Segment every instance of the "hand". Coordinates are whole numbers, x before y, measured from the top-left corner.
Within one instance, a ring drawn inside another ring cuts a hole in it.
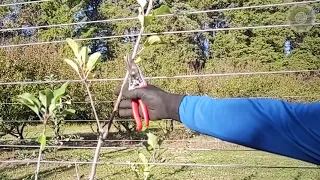
[[[128,84],[126,84],[123,91],[123,97],[126,99],[121,100],[119,107],[119,117],[133,117],[131,106],[131,99],[141,99],[144,104],[148,107],[150,121],[151,120],[171,119],[175,120],[180,121],[179,112],[179,107],[182,100],[184,96],[182,95],[168,93],[157,87],[149,84],[146,88],[139,88],[134,90],[128,91]],[[117,95],[119,95],[121,87],[120,85],[114,92]],[[140,115],[142,114],[141,107],[139,107],[139,111]]]

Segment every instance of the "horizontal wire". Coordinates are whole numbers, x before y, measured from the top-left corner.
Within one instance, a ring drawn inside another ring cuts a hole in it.
[[[258,150],[250,149],[228,149],[210,148],[185,148],[167,147],[162,147],[164,148],[159,148],[161,149],[175,151],[256,151]],[[94,146],[46,146],[46,148],[68,149],[96,149],[96,147]],[[101,149],[106,150],[129,150],[144,149],[146,148],[136,146],[130,147],[106,147],[102,146]],[[4,145],[0,145],[0,148],[40,148],[40,146],[36,145],[10,145],[6,144]]]
[[[213,140],[202,141],[200,140],[195,140],[181,139],[179,140],[165,140],[162,142],[184,142],[201,143],[221,143],[221,142]],[[149,140],[139,140],[137,139],[133,140],[127,139],[123,139],[125,140],[104,140],[104,142],[146,142]],[[33,140],[35,141],[38,139],[34,138],[29,138],[25,139],[22,139],[24,140],[18,139],[19,140],[11,139],[0,139],[0,142],[17,141],[24,142]],[[72,140],[59,140],[59,142],[98,142],[98,140],[87,140],[76,139]],[[52,142],[55,140],[51,140]]]
[[[229,73],[221,73],[205,74],[187,75],[167,76],[162,76],[148,77],[144,78],[147,80],[158,79],[177,79],[194,78],[215,77],[236,76],[256,75],[260,75],[281,74],[299,73],[314,72],[319,72],[320,70],[289,70],[287,71],[276,71],[256,72],[249,72]],[[83,81],[81,80],[54,80],[52,81],[33,81],[13,82],[0,82],[0,85],[21,85],[40,84],[63,83],[67,82],[72,83],[78,83]],[[86,81],[91,82],[98,82],[117,81],[121,81],[124,79],[122,78],[107,78],[105,79],[90,79]]]
[[[227,165],[205,164],[195,164],[175,163],[146,163],[151,165],[176,166],[183,166],[206,167],[230,167],[234,168],[238,167],[242,168],[246,168],[250,167],[255,168],[309,168],[314,168],[318,169],[320,167],[312,166],[275,166],[253,165]],[[262,7],[271,7],[275,5],[276,4],[269,4],[271,5],[253,6],[249,7],[233,8],[214,10],[201,11],[193,12],[189,12],[189,14],[203,13],[208,12],[220,11],[229,10],[244,9]],[[75,164],[91,164],[91,162],[66,162],[60,161],[62,162],[54,161],[40,161],[43,163],[52,163]],[[125,165],[135,164],[137,165],[142,164],[146,164],[144,163],[135,163],[125,162],[127,163],[121,162],[120,163],[114,162],[107,162],[103,164]],[[202,150],[200,151],[207,150],[218,150],[216,149],[203,149],[181,148],[169,148],[167,149],[176,150],[198,150],[196,151]],[[277,4],[280,5],[299,4],[315,2],[320,2],[318,1],[310,1],[308,2],[301,2],[289,3]],[[120,148],[122,147],[103,147],[103,149],[128,149],[128,147]],[[17,161],[0,161],[2,163],[20,163]],[[178,32],[164,32],[160,34],[173,34]],[[37,161],[29,161],[26,163],[37,163]],[[179,31],[182,32],[198,32],[200,31]],[[287,25],[281,25],[279,26],[275,26],[278,27],[287,27]],[[188,76],[179,77],[182,78],[187,78],[191,75],[186,75]],[[165,15],[161,15],[164,16],[168,16],[173,15],[175,14],[169,14]],[[232,29],[234,30],[236,28],[221,28],[224,29]],[[52,0],[45,0],[41,2],[50,1]],[[76,148],[74,147],[64,147],[67,148]],[[90,147],[80,147],[83,148],[92,148]],[[220,29],[215,29],[212,31],[216,31]],[[152,35],[156,33],[151,33],[148,35]],[[199,30],[203,32],[204,31],[208,31],[206,30]],[[129,35],[125,35],[122,37],[126,37]],[[0,48],[4,48],[4,46],[0,46]],[[22,161],[20,162],[24,163],[27,161]],[[24,2],[25,5],[29,2]],[[35,1],[31,2],[29,3],[35,3]],[[158,79],[160,78],[162,79],[163,77],[158,77]],[[56,146],[60,149],[62,147]],[[92,23],[90,22],[83,22],[86,23]],[[294,96],[297,97],[303,97],[301,96]],[[30,27],[29,27],[25,29],[30,29]],[[89,40],[93,38],[87,38]],[[37,146],[38,149],[41,146]],[[58,42],[63,42],[61,41],[55,41]],[[320,23],[315,23],[316,25]],[[26,45],[30,45],[28,44],[23,44]],[[20,3],[16,3],[14,4],[18,4]],[[0,7],[2,6],[4,5],[0,5]],[[103,21],[107,21],[109,20],[105,20]],[[149,34],[145,34],[143,35],[147,35]],[[180,78],[178,77],[176,76],[176,78]],[[209,76],[205,76],[203,77],[207,77]],[[166,75],[165,77],[168,78]],[[91,147],[94,148],[95,150],[95,147]],[[9,5],[11,4],[6,4]],[[77,39],[80,40],[82,39]],[[199,75],[202,76],[204,75]]]
[[[24,2],[12,3],[4,4],[0,4],[0,7],[14,6],[17,5],[32,4],[36,3],[49,2],[53,0],[38,0],[36,1],[28,1]]]
[[[242,97],[226,98],[223,99],[241,99],[245,98],[254,99],[263,99],[276,98],[280,99],[285,98],[319,98],[320,96],[320,95],[315,95],[313,96],[285,96],[273,97],[269,96],[261,97]],[[0,122],[7,123],[40,123],[40,120],[1,120]],[[64,122],[96,122],[96,120],[90,119],[85,120],[87,119],[80,120],[82,119],[77,119],[75,120],[64,120]],[[121,119],[119,120],[114,120],[114,122],[133,122],[133,119]],[[115,101],[95,101],[95,103],[112,103]],[[0,103],[1,104],[12,105],[17,104],[21,104],[19,103]],[[72,102],[74,103],[83,104],[87,104],[91,102]],[[109,122],[109,120],[100,120],[100,122]],[[172,121],[169,119],[164,119],[161,121]]]
[[[39,123],[42,121],[38,120],[0,120],[0,122],[9,123]],[[64,120],[64,122],[91,122],[95,123],[97,121],[95,120]],[[131,119],[126,119],[122,120],[115,120],[112,122],[132,122],[135,120]],[[109,122],[109,120],[98,120],[101,122]],[[160,121],[170,121],[165,119],[163,120]]]
[[[320,23],[316,22],[317,23],[299,24],[293,24],[273,25],[257,26],[237,27],[228,28],[206,29],[191,30],[177,31],[171,31],[155,33],[143,33],[142,36],[157,35],[166,35],[175,34],[188,33],[209,32],[220,31],[241,30],[253,29],[272,28],[279,28],[301,26],[310,26],[319,25]],[[24,46],[41,45],[47,44],[62,43],[66,42],[66,40],[59,40],[55,41],[50,41],[42,42],[28,43],[18,44],[8,45],[4,45],[0,46],[0,48],[20,47]],[[95,40],[108,39],[120,38],[129,37],[135,37],[139,35],[140,34],[127,34],[129,35],[124,35],[104,36],[88,38],[84,38],[74,39],[72,40],[79,41]]]
[[[291,95],[293,96],[287,95],[289,96],[260,96],[242,97],[231,97],[233,99],[241,99],[245,98],[254,99],[259,99],[276,98],[316,98],[320,97],[320,95],[298,96]],[[0,102],[0,105],[19,105],[22,103],[5,102]],[[92,102],[86,101],[78,101],[72,102],[71,100],[71,104],[89,104]],[[114,103],[116,100],[112,101],[94,101],[95,104],[100,103],[98,104],[107,103]],[[220,97],[225,99],[230,98],[230,97]],[[69,104],[67,103],[61,103],[64,104]]]
[[[81,101],[75,102],[77,101],[73,102],[71,100],[71,104],[88,104],[92,103],[88,101]],[[1,104],[6,105],[18,105],[22,103],[7,102],[0,102],[0,106]],[[94,101],[94,103],[112,103],[115,101]],[[67,104],[69,103],[63,102],[60,104]],[[319,96],[320,98],[320,95]]]
[[[95,163],[97,164],[104,165],[102,164],[109,165],[122,165],[126,166],[131,165],[145,165],[166,166],[175,166],[202,167],[223,168],[259,168],[264,169],[262,168],[271,169],[319,169],[319,166],[314,165],[306,166],[282,166],[262,165],[252,165],[232,164],[213,164],[193,163],[150,163],[130,162],[103,162],[102,161]],[[40,163],[53,164],[93,164],[93,162],[62,161],[40,161]],[[14,164],[12,163],[19,164],[21,163],[26,164],[34,164],[38,162],[39,161],[33,160],[8,160],[6,161],[0,161],[0,163],[9,163]]]
[[[156,15],[156,17],[166,17],[180,15],[197,14],[206,13],[219,12],[235,10],[241,10],[259,8],[275,7],[280,6],[286,6],[293,5],[306,4],[320,2],[320,0],[315,0],[311,1],[293,2],[285,3],[271,4],[261,5],[249,6],[241,7],[229,8],[217,9],[209,10],[189,11],[184,11],[172,14]],[[125,17],[123,18],[111,19],[103,20],[89,21],[70,23],[65,23],[49,25],[37,26],[24,27],[14,28],[1,29],[0,32],[13,31],[22,30],[37,29],[46,28],[59,27],[76,25],[80,25],[98,23],[114,22],[121,21],[134,20],[139,18],[135,17]]]

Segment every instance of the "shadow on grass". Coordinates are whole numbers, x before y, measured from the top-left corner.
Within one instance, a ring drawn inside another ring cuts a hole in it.
[[[129,153],[127,154],[132,153],[134,153],[134,150],[130,149],[121,149],[119,150],[104,152],[101,153],[101,157],[108,158],[113,158],[120,157],[124,155],[123,153]]]
[[[116,141],[108,141],[104,142],[103,146],[117,146],[132,145],[136,145],[141,143],[138,141],[133,141],[135,142],[129,141],[120,141],[123,140],[143,140],[148,139],[146,135],[142,133],[137,131],[132,131],[134,132],[121,132],[123,133],[115,132],[110,132],[108,136],[107,140],[118,140]],[[64,146],[96,146],[97,142],[94,140],[97,140],[97,135],[94,133],[76,133],[72,134],[64,134],[64,136],[74,136],[81,137],[83,141],[76,141],[79,139],[74,139],[75,141],[71,140],[67,141],[62,141]],[[27,145],[31,145],[38,146],[39,144],[36,138],[35,139],[29,140],[24,140],[6,141],[4,140],[0,141],[0,145],[21,145],[19,146]],[[46,139],[50,141],[55,139],[53,138],[55,137],[49,137]]]
[[[2,166],[4,167],[0,167],[0,172],[4,172],[12,169],[17,169],[22,168],[27,165],[25,164],[8,164],[6,165]],[[1,177],[0,180],[2,180]]]
[[[48,179],[47,177],[51,175],[59,173],[70,170],[76,168],[73,166],[70,167],[66,166],[60,166],[62,167],[54,168],[53,168],[45,170],[39,172],[39,179]],[[13,180],[31,180],[33,178],[34,174],[35,173],[31,173],[23,177],[15,179],[10,179]]]
[[[243,180],[251,180],[257,177],[257,172],[254,173],[248,176],[243,178]]]
[[[187,166],[183,166],[173,172],[167,175],[169,176],[173,176],[181,172],[183,172],[187,171],[188,167]]]
[[[116,147],[128,146],[133,145],[138,145],[142,142],[140,140],[146,140],[147,138],[146,133],[134,130],[130,132],[110,132],[106,140],[117,140],[115,141],[108,141],[104,142],[103,146]],[[89,132],[90,133],[77,133],[63,134],[64,137],[82,137],[80,138],[84,141],[77,141],[80,139],[74,138],[68,140],[70,141],[65,140],[69,138],[66,138],[62,141],[64,146],[84,146],[95,147],[98,143],[94,140],[97,140],[97,134]],[[38,146],[37,138],[29,140],[20,140],[18,139],[14,141],[10,140],[9,142],[4,140],[0,141],[0,145],[17,145],[21,146],[25,145]],[[190,138],[190,136],[194,136],[196,134],[190,134],[183,129],[176,129],[169,134],[168,140],[180,139],[185,138]],[[149,131],[158,135],[163,135],[163,130],[160,128],[150,128]],[[54,140],[54,137],[47,137],[47,140],[52,141],[48,145],[52,144]],[[137,140],[139,141],[127,141],[129,140]],[[21,147],[16,149],[22,149]],[[32,147],[27,149],[33,149]]]
[[[97,179],[102,180],[109,179],[107,180],[114,179],[119,179],[119,176],[123,176],[122,178],[127,176],[130,172],[126,170],[121,170],[117,172],[114,172],[114,173],[110,175],[106,175],[99,178],[98,174],[97,177]],[[113,176],[117,176],[117,178],[115,177]]]

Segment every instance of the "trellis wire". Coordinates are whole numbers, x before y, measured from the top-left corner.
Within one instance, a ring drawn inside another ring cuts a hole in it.
[[[273,28],[283,28],[287,27],[304,26],[312,26],[319,25],[320,23],[318,22],[314,22],[316,23],[296,24],[290,24],[274,25],[256,26],[236,27],[225,28],[209,29],[188,30],[178,31],[171,31],[155,33],[145,33],[141,35],[143,36],[158,35],[166,35],[177,34],[188,33],[209,32],[221,31],[242,30],[252,29]],[[33,43],[24,43],[20,44],[4,45],[0,46],[0,48],[19,47],[25,46],[40,45],[48,44],[63,43],[67,41],[65,40],[58,40],[56,41],[37,42]],[[127,35],[122,35],[104,36],[88,38],[82,38],[74,39],[72,40],[79,41],[95,40],[108,39],[120,38],[129,37],[134,37],[140,35],[138,34],[129,34]]]
[[[146,164],[160,166],[178,166],[201,167],[231,168],[280,168],[319,169],[319,166],[280,166],[258,165],[225,164],[206,164],[184,163],[147,163],[125,162],[98,162],[98,164],[119,165],[139,165]],[[302,70],[300,71],[284,71],[262,72],[240,73],[213,74],[197,75],[190,75],[174,76],[170,77],[166,76],[146,78],[149,79],[159,79],[186,78],[209,77],[226,76],[245,75],[268,74],[299,73],[297,72],[317,72],[320,70]],[[178,31],[174,31],[158,33],[145,33],[144,36],[151,35],[162,35],[182,33],[207,32],[212,31],[237,30],[252,29],[286,27],[297,26],[295,25],[287,25],[272,25],[264,26],[242,27],[226,28],[214,29],[196,30]],[[320,2],[318,1],[307,1],[303,2],[299,2],[276,4],[263,5],[246,7],[228,8],[224,9],[200,11],[188,12],[185,13],[192,14],[214,12],[230,10],[236,10],[254,8],[263,7],[267,7],[298,4],[302,4],[314,2]],[[50,82],[46,81],[20,82],[4,82],[0,83],[0,85],[31,84],[41,84],[65,82],[79,82],[82,80],[61,80],[59,81],[54,81]],[[58,43],[62,43],[66,40],[57,41],[43,42],[20,44],[10,45],[6,45],[0,46],[0,48],[14,47],[18,47],[32,45],[36,45]],[[137,34],[130,35],[125,35],[109,36],[89,38],[75,39],[79,41],[101,39],[106,39],[137,36]],[[80,162],[58,161],[41,161],[41,163],[58,164],[92,164],[92,162]],[[46,146],[49,148],[51,147],[63,149],[94,149],[97,147],[69,146]],[[9,161],[0,161],[2,163],[38,163],[34,160],[11,160]],[[167,148],[165,149],[177,150],[200,151],[210,151],[218,149],[204,149],[182,148]],[[44,0],[40,1],[32,1],[20,3],[4,4],[0,5],[0,7],[14,5],[32,3],[47,2],[52,0]],[[0,145],[0,147],[11,147],[15,148],[19,147],[26,148],[40,148],[40,146],[16,145]],[[92,82],[111,81],[117,81],[122,79],[117,78],[115,79],[109,79],[91,80]],[[102,147],[102,149],[134,149],[131,147]],[[320,23],[314,23],[312,24],[299,24],[299,26],[319,25]],[[33,27],[28,27],[25,29],[35,29],[40,27],[42,28],[45,26],[35,26]],[[59,25],[49,25],[46,27],[64,26],[68,24],[61,24]],[[20,30],[23,28],[11,28],[10,30]],[[161,16],[172,16],[177,14],[167,14]],[[101,20],[101,22],[109,22],[113,20]],[[82,22],[83,24],[88,23],[98,23],[93,21],[91,22]],[[123,18],[120,20],[129,20],[129,18]],[[75,25],[75,23],[70,23],[67,25]],[[7,30],[9,31],[9,29],[5,29],[1,31]],[[119,19],[116,20],[120,21]]]
[[[11,123],[9,122],[14,123],[40,123],[40,120],[1,120],[0,122]],[[96,123],[96,120],[64,120],[64,122],[91,122]],[[114,120],[114,122],[133,122],[133,120],[131,119],[125,119],[121,120]],[[101,122],[109,122],[109,120],[98,120]],[[164,121],[171,121],[168,119],[169,120],[165,119],[163,119],[165,120],[161,120]]]
[[[18,5],[31,4],[40,3],[54,1],[52,0],[38,0],[36,1],[30,1],[22,2],[12,3],[4,4],[0,4],[0,8],[1,7],[13,6]]]
[[[291,70],[287,71],[276,71],[256,72],[249,72],[229,73],[217,73],[207,74],[187,75],[166,76],[145,77],[146,80],[165,79],[180,79],[195,78],[216,77],[238,76],[257,75],[261,75],[282,74],[300,73],[315,72],[319,72],[320,70]],[[0,82],[0,85],[21,85],[40,84],[63,83],[67,82],[72,83],[78,83],[82,81],[80,80],[54,80],[52,81],[31,81],[11,82]],[[106,78],[104,79],[91,79],[86,81],[91,82],[98,82],[117,81],[121,81],[124,79],[122,78]]]
[[[273,4],[259,5],[249,6],[239,7],[229,8],[217,9],[209,10],[189,11],[183,11],[175,13],[169,14],[160,15],[156,15],[156,17],[166,17],[180,15],[197,14],[206,13],[219,12],[235,10],[242,10],[260,8],[265,8],[281,6],[299,5],[304,4],[308,4],[313,3],[320,2],[320,0],[315,0],[311,1],[293,2],[292,2]],[[103,20],[89,21],[70,23],[65,23],[48,25],[38,26],[23,27],[15,28],[11,28],[1,29],[0,32],[13,31],[21,30],[36,29],[46,28],[59,27],[77,25],[89,24],[98,23],[114,22],[121,21],[134,20],[139,19],[136,17],[123,17],[125,18],[109,19]],[[46,0],[49,1],[51,0]]]
[[[96,163],[101,165],[105,164],[106,165],[122,165],[126,166],[131,165],[142,165],[147,164],[145,165],[166,166],[175,166],[202,167],[223,168],[259,168],[264,169],[262,168],[271,169],[319,169],[319,166],[311,166],[313,165],[307,166],[281,166],[261,165],[253,165],[233,164],[211,164],[191,163],[150,163],[130,162],[103,162],[101,161]],[[54,164],[92,164],[92,162],[62,161],[41,161],[41,163]],[[33,164],[38,162],[34,160],[9,160],[7,161],[0,161],[0,163],[9,163],[14,164],[12,163],[18,164],[22,164],[20,163],[27,164]]]
[[[186,142],[203,143],[220,143],[222,142],[211,140],[206,140],[208,141],[200,140],[192,140],[184,139],[180,139],[178,140],[165,140],[162,142]],[[106,139],[108,140],[104,140],[104,142],[146,142],[149,140],[141,139],[142,140],[134,139],[132,140],[128,139],[118,140],[120,139]],[[71,139],[69,140],[59,140],[59,142],[97,142],[97,140],[87,140],[75,139]],[[0,139],[0,142],[7,141],[27,141],[38,140],[35,138],[28,138],[24,139],[16,139],[18,140],[12,139]],[[54,142],[54,140],[50,140],[53,142]]]
[[[226,99],[230,98],[235,99],[245,98],[254,99],[259,99],[276,98],[281,98],[279,99],[286,98],[293,98],[297,99],[302,98],[316,98],[320,97],[320,95],[298,96],[292,96],[289,95],[285,96],[260,96],[242,97],[220,97]],[[8,102],[0,102],[0,105],[19,105],[22,103]],[[113,103],[117,100],[109,101],[101,101],[97,100],[99,101],[94,101],[95,104],[112,103]],[[92,102],[86,101],[74,101],[76,102],[71,101],[72,104],[88,104]],[[66,102],[62,102],[62,103],[67,104]]]
[[[256,151],[258,150],[250,149],[232,149],[212,148],[186,148],[168,147],[164,147],[159,149],[162,149],[174,151]],[[47,148],[66,149],[74,149],[72,150],[79,149],[96,149],[96,147],[94,146],[51,146],[49,145],[45,147]],[[109,146],[111,147],[102,146],[101,149],[106,150],[130,150],[145,149],[145,148],[137,146],[127,147],[118,147],[114,146],[114,147]],[[37,145],[11,145],[5,144],[7,145],[0,145],[0,148],[18,148],[29,149],[33,148],[38,149],[41,147]]]

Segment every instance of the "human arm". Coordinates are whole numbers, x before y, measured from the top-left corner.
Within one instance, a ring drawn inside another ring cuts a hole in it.
[[[260,150],[301,160],[320,165],[320,103],[311,103],[307,104],[297,103],[291,103],[280,100],[270,99],[251,99],[247,98],[227,99],[216,99],[205,96],[186,96],[182,101],[179,107],[179,114],[182,123],[189,128],[200,133],[208,135],[229,142]]]
[[[158,88],[150,85],[147,89],[139,89],[125,92],[124,95],[129,100],[125,100],[120,103],[120,108],[119,112],[120,116],[131,116],[132,112],[130,108],[130,99],[140,98],[149,107],[150,118],[155,120],[162,119],[174,119],[179,121],[189,128],[202,134],[204,134],[229,142],[260,150],[293,158],[309,162],[320,165],[320,103],[301,104],[295,103],[289,103],[281,100],[265,99],[249,99],[245,98],[231,99],[216,99],[206,96],[184,96],[165,92]]]

